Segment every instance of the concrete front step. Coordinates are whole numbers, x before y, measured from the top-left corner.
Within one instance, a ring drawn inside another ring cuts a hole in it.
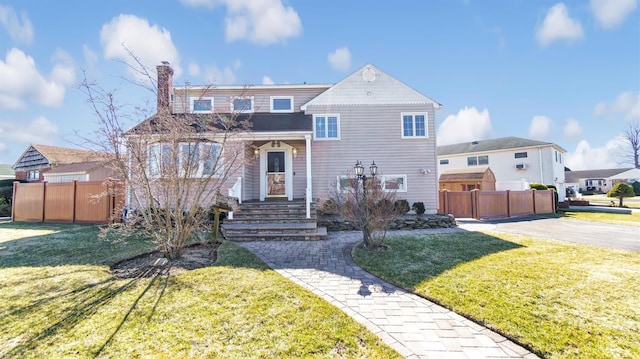
[[[223,226],[223,230],[225,234],[238,233],[277,233],[281,234],[288,233],[314,233],[317,227],[317,223],[313,222],[311,223],[249,223],[245,224],[239,223],[228,223]]]
[[[272,240],[317,240],[326,238],[326,228],[317,228],[317,207],[316,203],[311,203],[311,218],[306,218],[306,203],[302,201],[273,201],[241,203],[240,209],[234,212],[234,219],[226,219],[222,227],[222,233],[226,239],[237,241]]]
[[[271,217],[242,217],[238,218],[234,213],[234,219],[226,219],[224,223],[233,224],[246,224],[281,223],[317,223],[317,218],[301,218],[297,217],[295,218]]]
[[[255,241],[278,240],[289,240],[293,241],[308,240],[322,240],[326,239],[327,231],[325,227],[318,227],[314,233],[288,233],[284,234],[278,233],[243,233],[225,234],[225,239],[232,241]]]

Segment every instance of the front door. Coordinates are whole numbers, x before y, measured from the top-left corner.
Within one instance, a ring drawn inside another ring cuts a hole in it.
[[[267,170],[266,175],[267,179],[266,184],[266,197],[287,197],[286,188],[286,165],[285,167],[286,151],[267,151]]]

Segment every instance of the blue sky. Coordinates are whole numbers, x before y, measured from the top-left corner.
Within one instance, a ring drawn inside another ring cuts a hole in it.
[[[123,105],[142,106],[156,100],[149,92],[130,83],[132,76],[127,67],[126,46],[152,69],[162,60],[169,60],[176,71],[175,84],[335,83],[369,62],[443,105],[437,116],[438,145],[509,136],[515,136],[554,142],[567,150],[566,165],[574,170],[630,166],[617,163],[621,132],[630,124],[640,120],[640,20],[637,0],[530,1],[526,0],[347,1],[269,0],[80,1],[60,0],[54,2],[27,0],[9,2],[0,0],[0,163],[13,164],[31,142],[72,147],[80,141],[75,132],[87,135],[96,130],[97,122],[86,104],[86,96],[76,87],[84,74],[107,90],[116,89],[117,100]]]

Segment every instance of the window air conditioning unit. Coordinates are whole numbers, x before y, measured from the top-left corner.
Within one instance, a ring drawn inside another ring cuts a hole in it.
[[[516,163],[515,168],[519,170],[523,170],[526,169],[527,165],[523,163],[519,164],[517,164]]]

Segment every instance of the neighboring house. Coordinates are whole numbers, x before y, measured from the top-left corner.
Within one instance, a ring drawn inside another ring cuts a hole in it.
[[[496,182],[495,175],[489,167],[483,166],[485,167],[473,167],[461,169],[455,169],[447,170],[440,174],[439,181],[439,189],[441,190],[446,189],[452,191],[469,191],[477,189],[480,190],[495,191],[495,186]]]
[[[12,167],[15,171],[15,178],[35,182],[44,180],[44,173],[60,166],[74,163],[101,160],[105,160],[106,154],[98,152],[85,150],[67,148],[35,144],[31,144],[23,153]]]
[[[15,177],[15,173],[11,166],[12,165],[0,164],[0,180],[7,179],[14,179]]]
[[[578,171],[565,171],[565,179],[567,188],[572,188],[575,193],[607,193],[615,184],[620,182],[631,183],[635,181],[640,181],[640,169],[632,168],[621,168],[617,169],[582,170]]]
[[[108,165],[108,161],[93,161],[89,162],[83,162],[60,166],[44,173],[44,180],[51,183],[81,181],[102,181],[114,176],[114,172]]]
[[[232,113],[242,112],[241,119],[247,119],[252,125],[251,132],[241,135],[246,144],[245,158],[250,159],[226,186],[240,184],[241,189],[238,195],[242,201],[256,200],[263,201],[270,198],[305,199],[307,203],[322,198],[342,184],[359,159],[367,168],[373,160],[378,166],[378,177],[385,189],[397,191],[399,198],[414,202],[423,202],[428,212],[437,213],[437,198],[435,114],[439,104],[369,63],[336,84],[224,85],[212,87],[198,86],[172,87],[173,69],[166,63],[158,67],[158,111],[167,106],[173,115],[180,114],[188,120],[184,114]],[[152,144],[148,157],[158,156]],[[130,135],[136,135],[134,128]]]
[[[565,176],[563,155],[566,151],[561,147],[553,143],[514,137],[507,137],[494,139],[438,146],[438,173],[445,173],[445,171],[481,167],[489,167],[495,176],[495,190],[521,190],[528,189],[528,184],[533,182],[556,186],[561,200],[565,197]]]

